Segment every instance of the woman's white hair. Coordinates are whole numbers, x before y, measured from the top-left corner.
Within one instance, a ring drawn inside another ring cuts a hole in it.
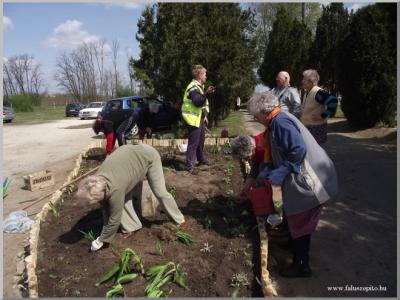
[[[317,71],[313,69],[308,69],[303,72],[303,79],[306,80],[310,81],[313,85],[314,86],[316,86],[318,83],[320,79],[320,77]]]
[[[231,152],[234,157],[240,159],[251,156],[253,153],[254,148],[255,150],[255,142],[253,138],[247,135],[242,135],[235,138],[230,141],[231,148]]]
[[[254,93],[251,97],[249,101],[247,106],[248,110],[249,113],[254,116],[258,114],[259,113],[268,113],[272,111],[275,107],[279,106],[279,102],[276,96],[271,92],[266,92],[264,93]]]
[[[105,180],[100,176],[94,175],[85,178],[79,183],[78,190],[75,196],[79,199],[85,200],[90,202],[94,202],[94,201],[98,202],[103,200],[105,196],[106,184]]]

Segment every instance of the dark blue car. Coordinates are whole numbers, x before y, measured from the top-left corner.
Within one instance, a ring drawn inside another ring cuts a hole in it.
[[[181,111],[173,107],[161,100],[145,96],[130,96],[126,97],[118,98],[107,101],[96,121],[100,123],[104,119],[106,119],[112,110],[121,110],[126,111],[125,118],[129,117],[134,109],[138,108],[146,110],[150,110],[156,113],[149,114],[148,120],[146,120],[147,126],[151,128],[153,133],[169,129],[181,119]],[[131,134],[133,136],[139,133],[140,128],[135,124],[132,129]]]

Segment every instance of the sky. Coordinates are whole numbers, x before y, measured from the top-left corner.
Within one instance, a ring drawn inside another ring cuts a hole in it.
[[[114,40],[119,41],[120,49],[118,56],[118,68],[124,75],[124,84],[128,84],[127,57],[139,58],[140,49],[135,37],[137,30],[137,23],[145,6],[152,2],[140,3],[101,3],[3,3],[3,61],[15,55],[27,54],[32,55],[37,62],[41,64],[46,90],[52,93],[61,92],[53,78],[55,73],[57,57],[64,51],[68,52],[74,49],[83,42],[105,39],[109,48]],[[345,3],[346,8],[356,10],[369,3]]]

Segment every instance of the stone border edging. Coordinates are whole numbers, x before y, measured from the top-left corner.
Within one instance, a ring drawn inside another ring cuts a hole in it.
[[[36,216],[35,222],[34,222],[30,231],[29,240],[29,247],[30,253],[25,259],[26,268],[28,281],[29,297],[32,298],[38,298],[38,282],[36,272],[37,256],[40,227],[41,222],[45,221],[48,214],[49,210],[51,210],[49,203],[55,204],[59,202],[62,194],[67,187],[63,187],[65,188],[55,191],[50,200],[43,206],[41,210]],[[84,148],[84,150],[77,156],[75,163],[75,168],[71,171],[66,180],[64,184],[65,185],[69,183],[78,175],[82,160],[83,157],[91,148],[104,147],[104,140],[93,142]]]

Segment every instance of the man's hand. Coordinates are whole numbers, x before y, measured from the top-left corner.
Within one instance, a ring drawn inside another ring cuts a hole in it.
[[[93,252],[94,252],[100,249],[104,244],[104,243],[99,240],[99,236],[96,240],[92,241],[91,248],[89,249]]]
[[[208,94],[213,94],[215,91],[216,90],[214,86],[209,86],[206,91]]]

